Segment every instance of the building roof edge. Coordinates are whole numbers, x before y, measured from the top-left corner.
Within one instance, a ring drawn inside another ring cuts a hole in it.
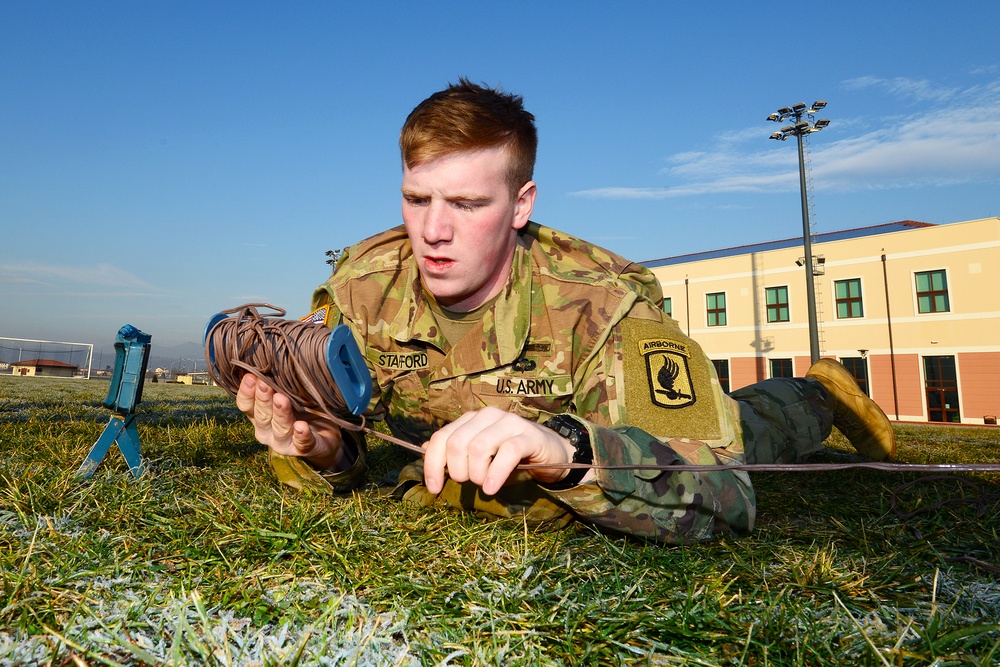
[[[639,262],[649,268],[692,262],[797,246],[803,244],[803,236],[789,238],[691,253]],[[886,233],[891,233],[938,226],[937,224],[910,220],[904,220],[874,225],[820,233],[812,235],[812,244],[857,238]]]

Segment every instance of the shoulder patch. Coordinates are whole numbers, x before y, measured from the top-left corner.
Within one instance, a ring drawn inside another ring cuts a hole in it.
[[[627,318],[619,324],[622,340],[621,347],[625,413],[625,422],[658,437],[680,437],[707,441],[722,438],[722,429],[714,395],[711,364],[698,344],[673,327],[659,321]]]
[[[639,341],[639,351],[644,357],[651,399],[654,404],[667,408],[680,408],[694,404],[696,400],[695,391],[691,378],[689,364],[690,353],[687,345],[678,341],[667,339],[647,339]]]
[[[329,305],[325,305],[315,310],[307,316],[300,318],[300,321],[304,323],[321,323],[328,326],[328,319],[331,309]]]

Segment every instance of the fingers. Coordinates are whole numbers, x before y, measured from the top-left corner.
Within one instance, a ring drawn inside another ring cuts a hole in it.
[[[486,494],[493,495],[502,487],[518,464],[523,461],[559,464],[569,462],[573,453],[565,440],[547,428],[513,414],[494,408],[485,409],[464,415],[435,433],[425,446],[424,472],[426,485],[431,493],[438,493],[443,489],[446,469],[448,476],[458,482],[471,481],[481,487]]]
[[[430,439],[424,446],[425,451],[424,458],[424,466],[425,484],[431,493],[437,494],[443,489],[445,473],[445,469],[454,470],[449,466],[447,444],[451,434],[472,418],[475,413],[467,413],[455,421],[447,425],[433,434]],[[459,462],[455,462],[454,469],[465,468]]]
[[[256,377],[251,374],[247,373],[242,378],[236,397],[236,403],[239,410],[249,415],[252,413],[257,381]]]
[[[317,442],[317,438],[314,432],[308,423],[304,421],[294,421],[289,431],[288,438],[289,455],[308,457],[316,448]]]
[[[340,429],[331,424],[319,423],[313,424],[297,419],[290,400],[286,395],[277,392],[263,381],[248,373],[242,379],[236,397],[237,406],[249,419],[254,426],[256,439],[279,454],[307,458],[319,467],[325,469],[339,469],[345,460]]]
[[[305,457],[322,470],[343,470],[350,466],[350,461],[344,449],[342,435],[340,429],[334,425],[321,422],[312,423],[301,420],[293,422],[288,432],[288,437],[270,446],[275,452],[288,456]]]

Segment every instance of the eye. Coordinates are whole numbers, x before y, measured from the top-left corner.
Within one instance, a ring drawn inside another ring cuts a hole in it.
[[[475,199],[473,200],[454,200],[452,203],[455,207],[462,211],[472,212],[489,204],[488,202]]]
[[[404,195],[404,200],[408,205],[415,206],[422,206],[427,204],[429,200],[426,198],[414,196]]]

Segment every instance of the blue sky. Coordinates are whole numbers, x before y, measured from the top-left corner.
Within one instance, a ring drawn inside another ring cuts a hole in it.
[[[1000,1],[926,2],[765,3],[451,2],[402,3],[264,2],[3,2],[0,18],[0,336],[109,344],[125,322],[152,334],[154,348],[199,340],[213,313],[251,301],[267,301],[302,316],[313,288],[328,276],[325,253],[399,223],[398,130],[410,108],[461,75],[520,93],[537,119],[540,135],[535,220],[591,240],[632,259],[642,260],[801,235],[796,144],[767,140],[778,127],[764,119],[778,107],[825,98],[830,126],[809,140],[815,229],[822,232],[905,219],[942,223],[1000,215]]]

